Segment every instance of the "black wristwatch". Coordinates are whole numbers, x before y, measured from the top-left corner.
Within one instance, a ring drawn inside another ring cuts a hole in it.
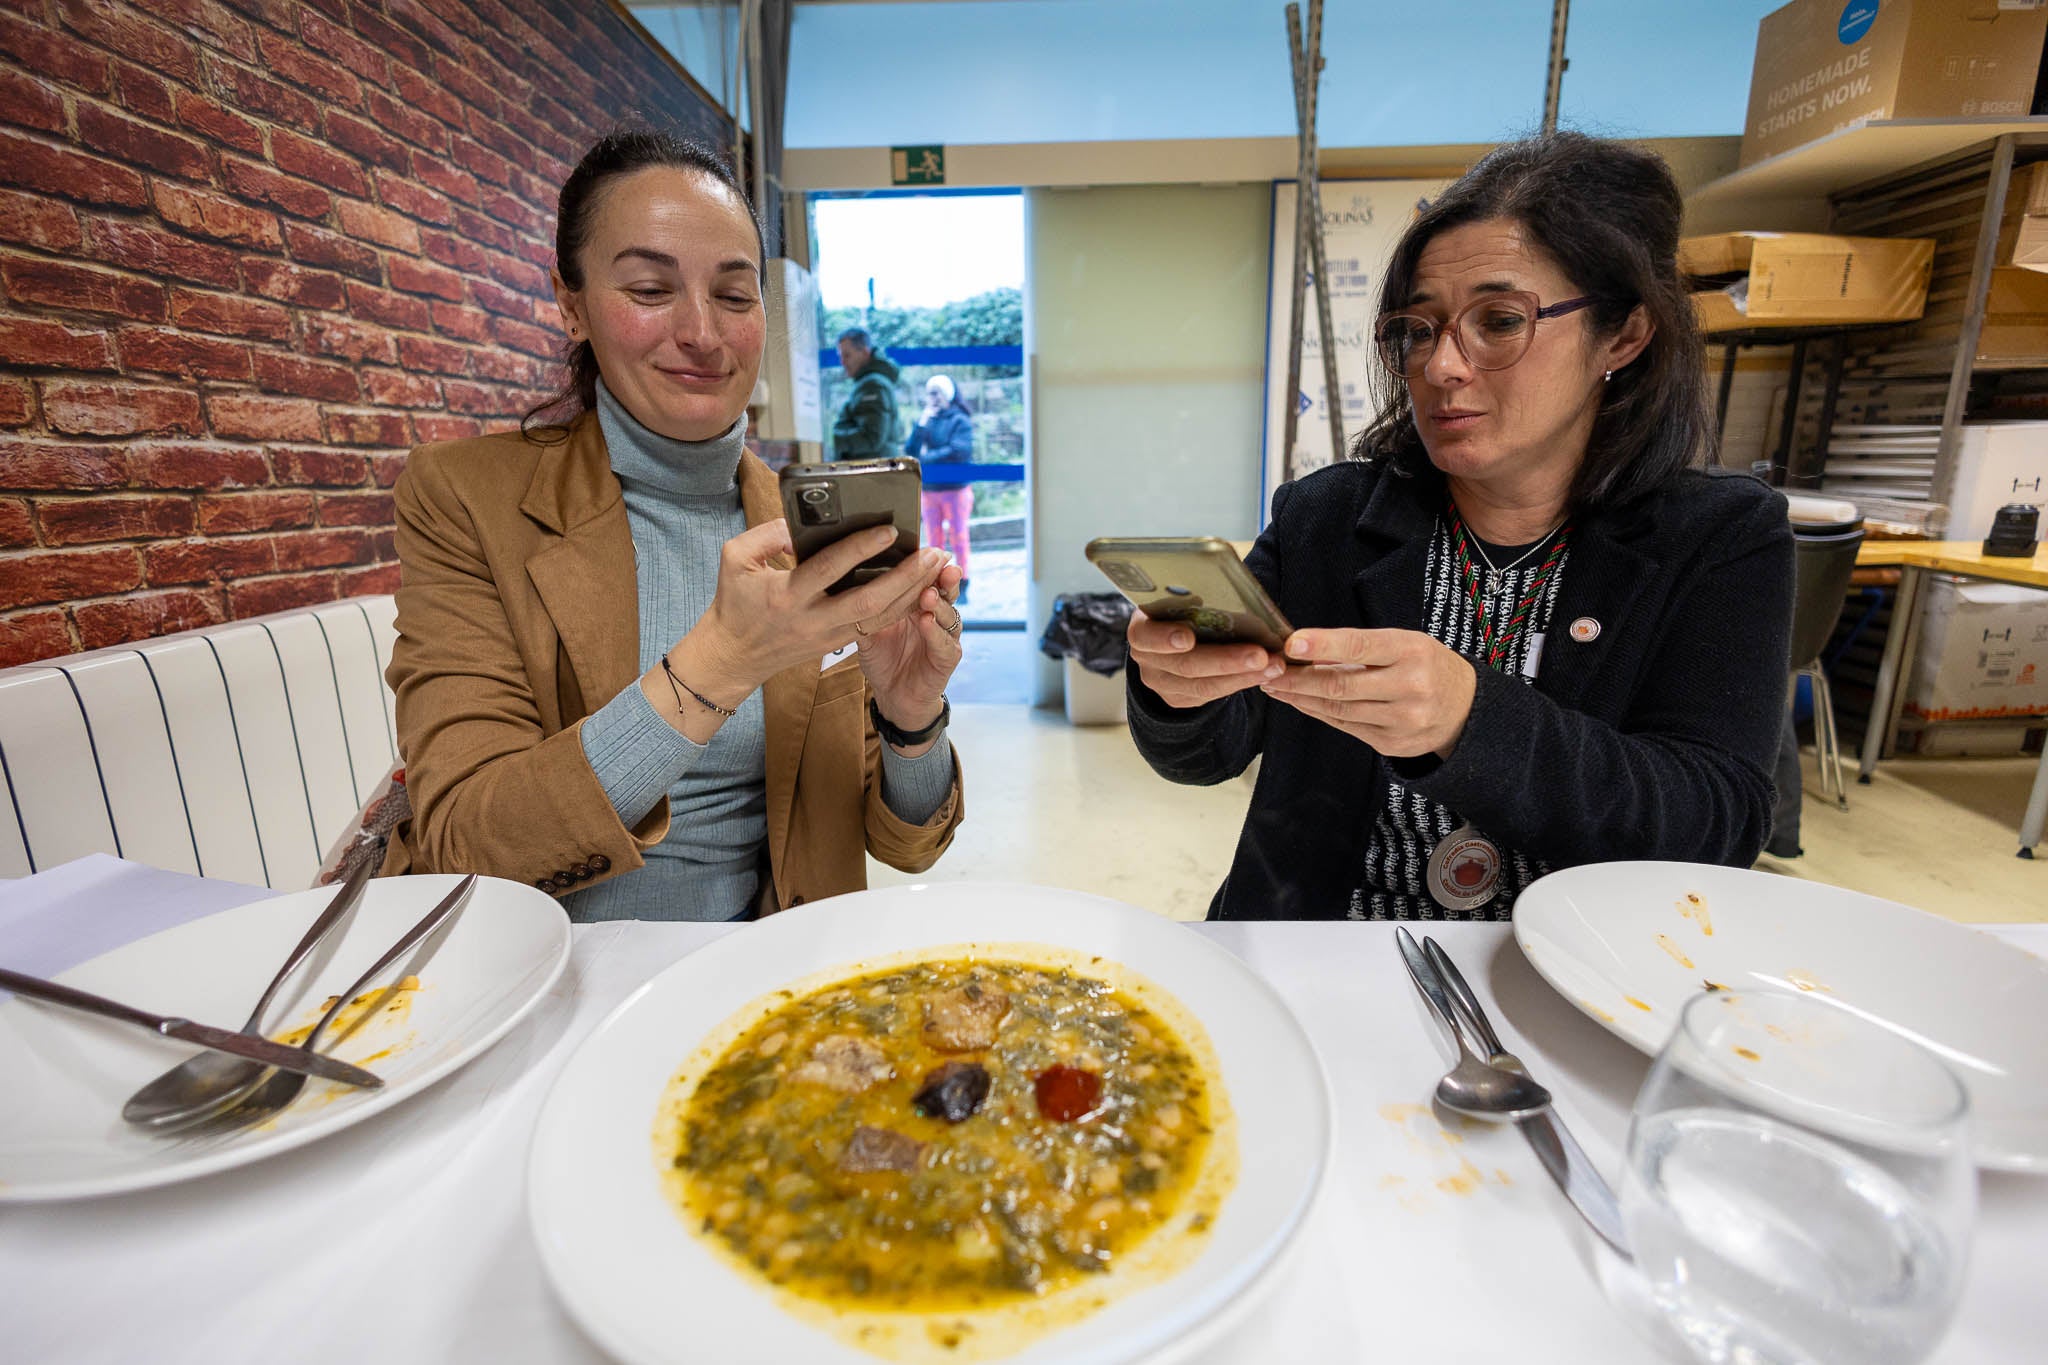
[[[899,749],[923,744],[934,739],[948,724],[950,713],[950,702],[942,694],[940,714],[929,724],[918,731],[906,731],[893,724],[882,714],[874,698],[870,696],[868,704],[869,715],[880,737],[886,742]]]

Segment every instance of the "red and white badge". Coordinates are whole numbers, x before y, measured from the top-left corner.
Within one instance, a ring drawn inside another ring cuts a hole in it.
[[[1574,620],[1569,627],[1570,639],[1581,644],[1588,644],[1598,639],[1602,629],[1601,624],[1596,619],[1589,616],[1583,616]]]
[[[1480,906],[1492,899],[1498,889],[1502,860],[1499,848],[1473,827],[1466,823],[1439,842],[1431,856],[1427,871],[1427,885],[1432,898],[1447,909],[1468,910]]]

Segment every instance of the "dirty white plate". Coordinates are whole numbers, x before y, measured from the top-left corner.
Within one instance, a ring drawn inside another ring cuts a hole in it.
[[[1858,892],[1754,870],[1665,862],[1616,862],[1570,868],[1538,880],[1516,900],[1513,916],[1515,938],[1537,971],[1570,1002],[1617,1035],[1652,1056],[1667,1040],[1685,1003],[1711,982],[1730,988],[1801,991],[1878,1021],[1930,1048],[1950,1065],[1969,1090],[1975,1154],[1980,1166],[2048,1174],[2048,962],[1966,925]]]
[[[652,1134],[663,1089],[704,1037],[740,1008],[800,977],[918,948],[975,943],[1043,944],[1112,958],[1170,993],[1205,1026],[1221,1067],[1238,1137],[1239,1174],[1196,1261],[1161,1283],[1124,1292],[1102,1309],[1005,1358],[1037,1365],[1108,1365],[1180,1350],[1242,1312],[1300,1230],[1328,1163],[1334,1114],[1320,1062],[1305,1032],[1273,989],[1230,953],[1179,924],[1117,902],[1073,892],[1027,886],[953,883],[881,889],[810,903],[716,941],[658,975],[605,1020],[569,1061],[544,1105],[529,1161],[528,1198],[532,1227],[547,1272],[572,1315],[609,1353],[634,1365],[716,1361],[724,1365],[873,1365],[877,1359],[786,1313],[757,1281],[743,1277],[685,1225],[664,1194],[655,1168]]]
[[[149,1135],[122,1122],[119,1107],[136,1088],[194,1051],[131,1026],[20,998],[0,1000],[0,1202],[74,1199],[151,1188],[235,1167],[315,1141],[402,1101],[478,1056],[540,1002],[567,962],[569,922],[551,897],[519,883],[483,877],[454,921],[391,973],[417,975],[420,987],[398,993],[398,1004],[341,1041],[335,1055],[369,1066],[387,1081],[378,1091],[357,1090],[313,1078],[294,1105],[267,1123],[225,1138],[185,1139]],[[139,1007],[237,1029],[264,986],[335,891],[323,888],[263,900],[187,923],[126,945],[61,974],[59,981]],[[279,995],[266,1022],[273,1034],[315,1022],[325,999],[349,985],[460,880],[451,874],[373,880],[356,908]]]

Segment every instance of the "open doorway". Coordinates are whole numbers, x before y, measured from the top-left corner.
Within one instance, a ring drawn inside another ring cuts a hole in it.
[[[1024,702],[1029,696],[1028,644],[1024,638],[1029,575],[1026,392],[1023,365],[1024,213],[1020,191],[821,192],[810,197],[812,252],[819,289],[823,402],[828,428],[854,388],[835,343],[850,328],[866,330],[897,405],[895,450],[918,454],[926,465],[924,540],[949,547],[968,570],[962,616],[976,636],[953,690],[958,700]],[[841,457],[828,430],[826,458]]]

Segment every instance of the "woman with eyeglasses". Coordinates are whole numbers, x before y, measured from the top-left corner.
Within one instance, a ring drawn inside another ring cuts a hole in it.
[[[1403,237],[1386,271],[1375,337],[1384,386],[1380,412],[1345,460],[1280,488],[1248,564],[1296,629],[1282,658],[1254,646],[1196,644],[1187,626],[1135,616],[1129,631],[1132,735],[1156,771],[1177,782],[1216,783],[1263,759],[1233,867],[1210,908],[1213,918],[1507,919],[1517,895],[1548,870],[1600,860],[1661,859],[1749,865],[1770,833],[1773,763],[1785,699],[1793,544],[1782,497],[1750,477],[1705,470],[1716,440],[1705,392],[1703,349],[1676,262],[1682,198],[1662,160],[1621,144],[1564,132],[1500,147],[1427,206]]]

